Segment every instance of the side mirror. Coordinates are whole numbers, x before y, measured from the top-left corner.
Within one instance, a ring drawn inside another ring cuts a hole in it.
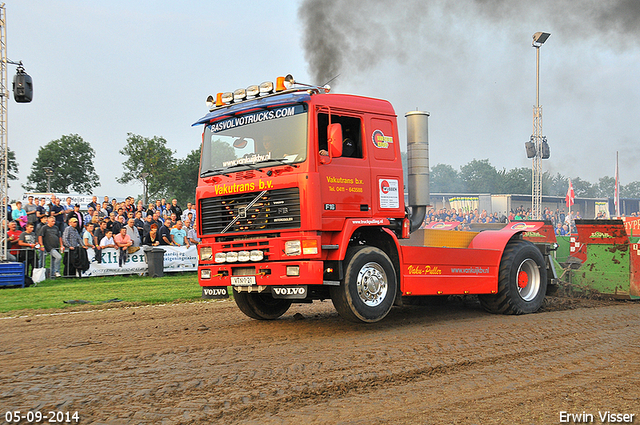
[[[329,125],[327,130],[328,138],[328,148],[330,157],[338,157],[342,156],[342,141],[343,141],[341,124],[335,123]]]

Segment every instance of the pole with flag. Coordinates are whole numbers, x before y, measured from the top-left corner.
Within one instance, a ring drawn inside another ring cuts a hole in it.
[[[575,195],[571,180],[569,178],[569,186],[566,197],[565,198],[566,204],[569,210],[569,216],[571,213],[571,207],[574,203]]]
[[[614,195],[615,213],[617,218],[621,217],[620,216],[620,187],[619,178],[618,155],[618,150],[616,153],[615,182]]]

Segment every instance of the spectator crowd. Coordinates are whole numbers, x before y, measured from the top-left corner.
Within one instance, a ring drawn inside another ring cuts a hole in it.
[[[103,248],[113,248],[119,251],[119,266],[126,262],[128,254],[137,251],[142,246],[186,246],[197,245],[200,241],[197,235],[196,211],[192,203],[188,202],[184,210],[174,198],[169,205],[164,198],[146,205],[130,196],[121,202],[105,196],[101,203],[95,195],[84,210],[79,204],[73,204],[69,196],[64,202],[53,194],[50,199],[28,196],[27,204],[17,201],[14,209],[8,208],[7,254],[9,261],[20,261],[25,263],[25,273],[30,277],[34,268],[45,267],[46,254],[50,255],[50,278],[60,277],[62,264],[64,277],[73,277],[88,269],[90,261],[101,262]],[[88,258],[87,248],[93,249],[94,258]]]

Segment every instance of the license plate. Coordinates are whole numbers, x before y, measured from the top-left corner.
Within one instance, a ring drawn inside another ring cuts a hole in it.
[[[231,282],[232,286],[251,286],[256,284],[256,281],[255,276],[232,276],[231,278]]]

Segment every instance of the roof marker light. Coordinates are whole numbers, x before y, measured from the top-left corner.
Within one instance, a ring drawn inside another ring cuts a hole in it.
[[[233,94],[234,101],[241,101],[245,99],[246,99],[247,95],[246,90],[243,88],[241,88],[234,91]]]
[[[265,81],[259,85],[260,95],[272,93],[274,89],[274,84],[270,81]]]
[[[226,93],[222,93],[221,99],[223,103],[233,103],[234,97],[232,92],[224,92]]]
[[[278,92],[286,90],[285,83],[285,77],[277,77],[276,82],[276,87],[275,91]]]
[[[259,95],[260,93],[260,89],[258,85],[252,85],[246,88],[246,92],[247,96],[252,96],[254,97]]]

